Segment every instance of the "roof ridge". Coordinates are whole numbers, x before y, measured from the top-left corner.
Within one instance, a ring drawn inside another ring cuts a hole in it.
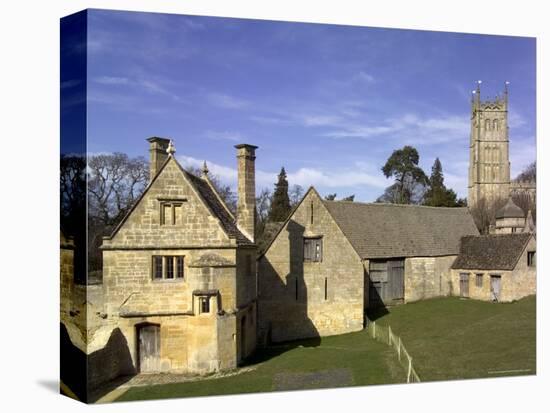
[[[464,210],[469,208],[467,207],[440,207],[424,205],[410,204],[398,204],[390,203],[368,202],[355,201],[337,200],[329,200],[323,199],[322,201],[325,203],[333,203],[362,205],[373,206],[382,206],[401,207],[424,208],[428,209],[449,210]]]

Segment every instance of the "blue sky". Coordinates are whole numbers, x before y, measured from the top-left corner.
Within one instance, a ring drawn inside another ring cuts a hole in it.
[[[420,153],[421,165],[428,174],[436,156],[442,161],[446,183],[461,196],[466,196],[471,92],[478,78],[482,80],[482,97],[491,98],[502,91],[505,80],[510,82],[510,152],[513,177],[535,158],[535,39],[527,38],[252,20],[93,10],[88,15],[88,150],[95,153],[119,151],[148,157],[147,136],[160,136],[174,138],[178,159],[185,165],[198,165],[207,160],[211,171],[232,186],[236,185],[235,143],[257,144],[257,188],[272,187],[282,165],[287,170],[290,185],[314,186],[323,194],[336,192],[339,197],[354,194],[359,201],[374,201],[391,182],[384,177],[380,169],[393,150],[408,144],[415,146]]]

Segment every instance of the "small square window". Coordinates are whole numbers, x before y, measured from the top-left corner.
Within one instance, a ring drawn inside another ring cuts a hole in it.
[[[322,238],[304,238],[304,261],[318,262],[322,262]]]
[[[160,206],[160,224],[164,226],[168,226],[181,225],[183,222],[183,218],[182,214],[183,206],[182,201],[161,201]]]
[[[209,313],[210,311],[210,297],[199,297],[199,311],[201,314],[204,313]]]

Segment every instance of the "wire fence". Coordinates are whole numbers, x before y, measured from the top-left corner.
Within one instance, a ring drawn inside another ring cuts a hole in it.
[[[377,325],[375,321],[368,320],[367,329],[369,334],[375,339],[379,341],[384,342],[394,349],[396,351],[399,362],[404,367],[407,372],[407,383],[420,383],[421,381],[417,373],[414,368],[412,357],[410,356],[402,342],[401,338],[393,333],[390,326]]]

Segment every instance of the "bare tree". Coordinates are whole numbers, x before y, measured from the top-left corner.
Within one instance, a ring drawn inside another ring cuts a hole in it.
[[[534,161],[525,168],[515,179],[515,181],[522,182],[528,181],[532,182],[536,182],[536,161]]]
[[[493,201],[489,201],[483,197],[472,207],[470,208],[470,212],[472,216],[477,227],[481,234],[488,234],[491,226],[495,224],[495,218],[496,212],[500,209],[506,204],[507,200],[500,198]]]
[[[73,238],[75,247],[74,254],[74,281],[77,283],[85,283],[87,278],[86,273],[86,227],[87,223],[86,218],[86,160],[84,156],[72,155],[62,155],[60,161],[60,223],[65,235]]]
[[[233,190],[230,185],[227,185],[221,182],[221,179],[216,174],[209,173],[208,177],[210,181],[216,190],[231,212],[235,215],[237,208],[237,195]],[[202,176],[202,170],[197,167],[190,166],[185,168],[188,172],[196,176]]]
[[[96,155],[89,157],[87,166],[88,184],[88,283],[101,281],[102,257],[100,249],[103,236],[109,234],[134,205],[136,201],[146,188],[149,177],[149,164],[143,157],[129,158],[127,154],[119,153]]]
[[[536,223],[536,195],[533,195],[527,192],[516,192],[512,195],[512,199],[516,205],[518,205],[524,212],[525,216],[527,216],[528,212],[531,211],[534,223]]]
[[[260,239],[264,232],[265,226],[268,220],[269,214],[271,207],[271,199],[272,195],[268,188],[264,188],[256,198],[256,211],[257,215],[256,230],[256,239]]]
[[[304,192],[303,186],[295,184],[289,188],[288,195],[289,193],[290,204],[291,208],[295,207],[301,200],[303,196]]]

